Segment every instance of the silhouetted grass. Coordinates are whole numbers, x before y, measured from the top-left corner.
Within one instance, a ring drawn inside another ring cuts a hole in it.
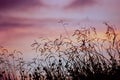
[[[38,57],[33,58],[30,62],[26,62],[22,57],[23,54],[19,51],[16,51],[16,50],[12,53],[8,52],[8,50],[3,47],[0,47],[0,80],[120,80],[120,40],[118,37],[118,35],[113,27],[105,23],[106,27],[107,25],[107,30],[105,34],[103,35],[106,37],[98,37],[98,33],[94,27],[86,28],[79,29],[74,31],[73,35],[69,38],[60,36],[60,37],[54,40],[45,39],[40,37],[40,41],[35,40],[33,44],[30,46],[38,53],[39,53]]]

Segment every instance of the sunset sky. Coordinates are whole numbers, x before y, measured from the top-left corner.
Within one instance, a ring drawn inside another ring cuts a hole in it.
[[[70,32],[81,27],[82,26],[92,26],[96,27],[97,30],[103,32],[105,31],[106,27],[103,23],[105,21],[111,24],[116,26],[119,30],[120,24],[120,0],[0,0],[0,45],[8,48],[13,50],[15,49],[23,51],[25,53],[32,53],[30,45],[31,45],[34,40],[40,37],[52,37],[52,38],[61,34],[64,35],[65,33],[64,29],[62,24],[58,23],[61,19],[65,23],[67,23],[66,27],[67,31],[71,31]]]

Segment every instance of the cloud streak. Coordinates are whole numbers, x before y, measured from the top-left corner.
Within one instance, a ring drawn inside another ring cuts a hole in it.
[[[67,7],[68,9],[77,8],[82,8],[87,7],[93,5],[95,5],[97,1],[95,0],[75,0],[68,6]]]
[[[15,28],[24,28],[28,27],[28,28],[32,27],[36,27],[34,28],[39,27],[40,29],[44,27],[48,27],[48,25],[52,25],[56,22],[57,24],[57,20],[56,19],[46,18],[37,19],[35,18],[26,18],[14,17],[6,16],[8,17],[4,16],[1,16],[0,23],[0,31],[5,30],[7,30]]]

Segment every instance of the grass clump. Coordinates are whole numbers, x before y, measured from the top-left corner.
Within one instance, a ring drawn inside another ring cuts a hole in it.
[[[98,33],[94,27],[86,28],[79,29],[74,31],[73,35],[69,38],[61,36],[58,38],[54,40],[52,40],[40,38],[40,41],[35,40],[35,42],[30,46],[38,53],[39,53],[38,57],[36,57],[29,62],[24,61],[22,57],[22,53],[18,51],[14,51],[14,52],[10,54],[5,54],[10,52],[6,51],[8,50],[1,47],[0,50],[0,80],[120,80],[120,41],[118,37],[118,35],[114,28],[106,23],[104,24],[107,26],[107,30],[104,38],[98,37]]]

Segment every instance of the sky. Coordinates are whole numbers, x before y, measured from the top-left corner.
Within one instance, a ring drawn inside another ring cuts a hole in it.
[[[65,31],[63,25],[60,23],[58,22],[62,20],[66,24],[65,26],[67,31],[70,33],[74,30],[84,26],[94,26],[98,31],[103,32],[105,31],[106,27],[103,23],[103,22],[107,22],[111,24],[111,25],[115,25],[119,30],[120,22],[120,0],[0,0],[0,46],[4,46],[11,50],[18,49],[16,50],[20,50],[23,52],[27,54],[32,53],[30,45],[32,44],[34,40],[40,37],[47,37],[54,38],[60,34],[65,35]]]

